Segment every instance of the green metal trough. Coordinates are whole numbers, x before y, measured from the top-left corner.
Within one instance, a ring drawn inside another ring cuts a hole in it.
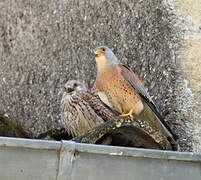
[[[0,137],[0,180],[150,180],[201,180],[201,153],[179,152],[175,152],[154,150],[118,147],[107,146],[99,145],[81,144],[70,141],[62,141],[58,142],[56,141],[36,140]]]

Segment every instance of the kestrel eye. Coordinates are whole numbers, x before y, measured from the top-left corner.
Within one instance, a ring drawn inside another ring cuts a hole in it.
[[[104,47],[102,50],[105,51]]]
[[[76,83],[72,86],[77,87],[79,85]]]

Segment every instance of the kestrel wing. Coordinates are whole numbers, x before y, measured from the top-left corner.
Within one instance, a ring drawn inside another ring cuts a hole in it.
[[[147,90],[142,83],[139,78],[135,75],[133,71],[125,65],[121,64],[119,64],[119,66],[120,72],[124,79],[133,87],[135,91],[137,91],[151,109],[162,123],[170,132],[174,137],[176,140],[177,138],[177,137],[172,131],[159,112],[157,108],[152,99]]]
[[[110,117],[115,115],[119,115],[119,113],[115,111],[114,111],[108,106],[101,101],[99,97],[95,91],[96,90],[91,89],[91,91],[86,91],[81,93],[81,98],[85,100],[95,112],[96,114],[100,116],[105,120],[105,116],[106,118],[106,119]]]

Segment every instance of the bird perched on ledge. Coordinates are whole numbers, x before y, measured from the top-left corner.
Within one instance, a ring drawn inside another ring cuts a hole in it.
[[[96,48],[95,52],[97,67],[97,75],[95,83],[95,88],[101,100],[111,108],[119,112],[123,116],[128,116],[132,117],[134,116],[149,123],[149,124],[154,130],[154,134],[159,141],[161,140],[160,136],[165,136],[167,141],[171,143],[172,145],[176,145],[176,138],[177,138],[168,126],[160,114],[150,96],[140,80],[139,79],[130,68],[120,63],[115,55],[112,50],[105,46],[101,46]]]
[[[98,122],[102,122],[103,120],[99,117],[98,117],[94,111],[87,102],[83,100],[81,96],[83,96],[83,92],[87,92],[87,88],[86,87],[83,83],[73,80],[69,81],[65,84],[65,91],[63,95],[63,97],[61,101],[62,115],[62,122],[64,125],[68,133],[74,137],[82,135],[92,128],[95,127]]]
[[[64,126],[68,133],[73,137],[79,136],[84,134],[90,129],[104,122],[104,117],[106,116],[108,117],[113,116],[113,113],[102,104],[99,98],[95,93],[95,91],[89,91],[86,86],[82,83],[78,81],[74,80],[69,80],[65,85],[65,91],[62,98],[61,103],[62,117],[61,119]]]

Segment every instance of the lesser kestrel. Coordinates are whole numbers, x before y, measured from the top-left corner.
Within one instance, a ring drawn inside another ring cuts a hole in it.
[[[96,48],[95,52],[97,67],[97,75],[95,83],[95,88],[101,100],[111,108],[119,112],[123,116],[135,116],[147,122],[160,133],[161,133],[167,137],[167,141],[171,142],[172,144],[176,144],[176,137],[164,120],[161,116],[150,96],[140,80],[139,79],[130,68],[120,63],[119,61],[111,49],[105,46],[100,47]]]
[[[71,80],[72,81],[68,81],[65,85],[65,91],[63,97],[61,101],[62,115],[62,121],[68,133],[73,137],[79,136],[84,134],[85,133],[90,129],[103,122],[102,118],[99,117],[90,106],[88,102],[87,102],[82,98],[82,94],[83,92],[87,92],[87,89],[85,85],[79,81]]]

